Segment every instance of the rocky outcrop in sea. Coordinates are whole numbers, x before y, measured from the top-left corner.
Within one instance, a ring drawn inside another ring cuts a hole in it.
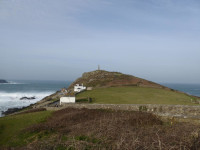
[[[21,97],[20,100],[32,100],[37,98],[34,96],[32,97]]]
[[[9,82],[3,79],[0,79],[0,83],[7,83]]]

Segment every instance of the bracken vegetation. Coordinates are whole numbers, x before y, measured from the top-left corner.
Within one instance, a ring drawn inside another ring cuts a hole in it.
[[[162,149],[167,150],[172,149],[185,149],[183,150],[192,149],[196,149],[200,148],[199,126],[188,123],[177,123],[171,124],[163,121],[156,116],[152,114],[143,112],[123,111],[101,110],[77,109],[72,108],[69,108],[54,112],[52,116],[45,122],[31,126],[24,131],[40,135],[41,136],[32,142],[32,143],[22,148],[27,149],[95,149],[136,149],[134,150],[146,149],[150,150],[157,149],[161,150]]]

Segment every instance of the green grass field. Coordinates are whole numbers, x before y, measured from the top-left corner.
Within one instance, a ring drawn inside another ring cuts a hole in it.
[[[108,104],[159,104],[186,105],[196,105],[190,101],[192,100],[190,99],[195,100],[196,98],[187,95],[183,93],[180,93],[163,89],[150,88],[138,87],[112,87],[108,88],[103,88],[95,89],[91,91],[86,91],[77,95],[77,98],[86,97],[90,97],[93,99],[93,103]]]
[[[7,146],[12,147],[20,146],[24,145],[28,142],[30,142],[28,138],[28,137],[32,136],[29,134],[25,134],[25,132],[23,132],[23,129],[27,128],[28,126],[42,122],[44,122],[49,115],[50,117],[51,111],[43,111],[41,112],[30,113],[24,114],[16,115],[0,118],[0,150],[2,146],[3,147]]]

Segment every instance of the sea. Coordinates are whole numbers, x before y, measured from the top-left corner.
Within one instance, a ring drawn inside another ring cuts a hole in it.
[[[21,108],[25,106],[30,106],[28,105],[33,104],[47,96],[54,93],[62,88],[66,88],[73,82],[71,81],[34,81],[12,80],[5,84],[0,84],[0,116],[2,116],[2,111],[6,111],[10,108]],[[191,95],[198,96],[200,97],[200,84],[185,84],[165,83],[159,83],[170,88],[181,91],[187,93]],[[31,100],[21,100],[19,99],[23,97],[35,97],[35,99]]]
[[[189,94],[195,96],[200,97],[200,84],[187,84],[173,83],[160,83],[160,84],[170,88],[176,90]]]
[[[10,108],[21,108],[33,104],[47,96],[52,94],[59,90],[61,90],[61,88],[67,88],[71,83],[71,81],[34,81],[28,80],[30,81],[18,80],[7,81],[10,83],[0,83],[0,118],[2,115],[2,111],[5,111],[9,109]],[[19,99],[23,97],[35,97],[35,99],[29,100],[21,100]]]

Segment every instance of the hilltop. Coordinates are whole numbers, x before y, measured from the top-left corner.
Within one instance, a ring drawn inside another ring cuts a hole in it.
[[[129,86],[146,87],[157,88],[170,89],[166,87],[156,83],[140,78],[130,75],[125,74],[118,72],[110,72],[103,70],[95,70],[97,71],[87,72],[82,74],[82,77],[79,78],[72,83],[68,88],[68,89],[72,89],[73,88],[75,84],[84,84],[84,86],[89,87],[97,88],[102,87],[114,87],[125,86]]]

